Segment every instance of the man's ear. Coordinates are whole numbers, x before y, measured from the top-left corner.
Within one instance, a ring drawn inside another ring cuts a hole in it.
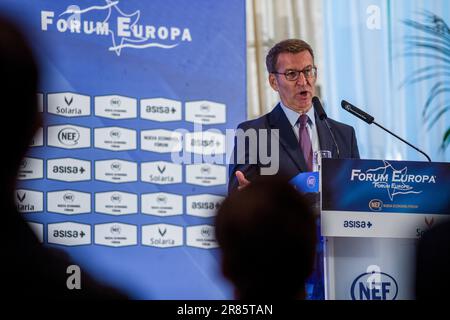
[[[269,76],[269,83],[270,85],[273,89],[274,90],[278,92],[278,86],[277,82],[276,77],[274,74],[270,73]]]

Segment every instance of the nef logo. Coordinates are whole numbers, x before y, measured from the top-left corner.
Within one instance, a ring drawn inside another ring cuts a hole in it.
[[[72,128],[65,128],[61,130],[60,130],[58,134],[58,139],[60,143],[65,145],[72,146],[77,144],[80,137],[80,133],[76,129]]]
[[[113,139],[119,139],[121,136],[121,132],[119,130],[113,129],[115,130],[111,130],[110,133],[110,137]]]
[[[373,199],[369,202],[369,206],[370,210],[375,211],[381,211],[383,207],[383,202],[381,200],[377,199]]]
[[[110,106],[113,107],[120,107],[121,104],[121,100],[117,98],[112,98],[110,101]]]
[[[201,168],[201,172],[202,174],[207,175],[211,173],[211,171],[210,167],[204,166],[202,167]]]
[[[111,202],[116,203],[121,203],[122,199],[121,195],[116,193],[116,194],[111,195]]]
[[[163,195],[159,195],[158,197],[157,195],[157,200],[158,204],[166,204],[167,202],[167,197]]]
[[[201,235],[205,237],[209,237],[212,236],[212,231],[209,227],[205,227],[201,229]]]
[[[114,225],[112,226],[111,226],[110,230],[111,234],[115,234],[117,235],[121,233],[121,227],[118,225]]]
[[[357,277],[352,284],[351,289],[351,296],[352,300],[395,300],[398,294],[398,285],[395,279],[387,273],[381,272],[380,266],[372,265],[367,268],[366,272]]]
[[[121,169],[121,164],[118,162],[113,162],[111,165],[111,170],[116,171],[120,171]]]
[[[75,197],[73,193],[67,193],[63,195],[63,200],[66,202],[72,203],[75,199]]]
[[[205,104],[201,104],[203,105],[200,105],[200,110],[204,113],[209,113],[210,111],[210,106]]]

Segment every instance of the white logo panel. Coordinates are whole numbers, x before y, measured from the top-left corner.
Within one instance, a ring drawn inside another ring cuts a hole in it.
[[[225,136],[222,134],[205,131],[206,132],[202,132],[186,133],[186,151],[199,154],[210,155],[222,154],[225,153]]]
[[[141,114],[141,118],[156,121],[162,122],[171,121],[178,121],[182,119],[182,113],[181,102],[174,100],[167,99],[161,98],[156,98],[154,99],[141,99],[140,104]]]
[[[27,222],[29,226],[37,238],[40,243],[43,243],[44,229],[44,228],[43,224],[32,222]]]
[[[21,162],[19,169],[18,175],[17,179],[22,180],[36,179],[40,179],[43,178],[43,160],[34,158],[25,157]]]
[[[202,164],[195,164],[186,166],[186,179],[187,183],[196,185],[205,186],[211,186],[222,185],[226,183],[226,166],[221,166],[204,163]]]
[[[137,163],[127,161],[114,159],[115,160],[104,160],[95,162],[95,179],[97,180],[118,183],[123,183],[137,181]]]
[[[149,162],[141,164],[141,181],[146,182],[158,184],[173,184],[182,182],[182,167],[181,165],[163,161],[159,161],[157,162]]]
[[[43,112],[44,106],[44,95],[41,93],[37,93],[37,98],[38,112]]]
[[[211,217],[215,215],[221,203],[226,197],[209,194],[200,194],[202,195],[187,196],[186,201],[187,210],[187,214],[200,217]]]
[[[37,131],[32,140],[30,144],[30,148],[31,147],[43,146],[44,141],[43,143],[44,137],[43,129],[41,126]]]
[[[217,248],[218,246],[217,240],[215,238],[215,230],[213,226],[209,225],[200,225],[198,226],[192,226],[186,228],[186,240],[187,246],[208,249]]]
[[[57,126],[49,126],[47,140],[48,138],[48,145],[50,146],[68,149],[87,148],[91,146],[90,140],[91,132],[90,128],[83,127],[70,125],[61,125]]]
[[[95,97],[95,115],[97,116],[109,118],[114,119],[129,119],[137,117],[137,100],[133,98],[115,95]]]
[[[116,127],[108,127],[106,128],[98,128],[94,129],[94,144],[96,148],[104,149],[113,151],[136,150],[136,131],[124,128]]]
[[[67,117],[88,116],[91,114],[90,109],[91,98],[88,96],[68,92],[64,93],[60,93],[48,94],[47,98],[48,102],[48,113]]]
[[[62,214],[71,215],[87,213],[91,212],[91,193],[80,192],[72,190],[63,190],[61,191],[55,191],[47,193],[47,208],[48,212],[58,213]]]
[[[135,194],[128,193],[116,191],[110,192],[101,192],[95,194],[95,212],[113,215],[124,215],[137,213],[137,195]]]
[[[91,244],[91,226],[89,225],[71,222],[64,222],[62,223],[58,223],[48,224],[48,243],[61,245],[70,246],[86,245]]]
[[[80,181],[85,181],[91,179],[91,165],[90,161],[80,160],[72,158],[62,158],[60,159],[53,159],[47,161],[47,175],[48,179],[71,182]]]
[[[103,245],[107,246],[118,247],[126,246],[137,245],[137,226],[127,224],[119,223],[109,223],[103,224],[95,225],[95,244]]]
[[[220,124],[226,122],[226,105],[209,101],[197,101],[193,102],[186,102],[186,121],[195,123],[206,124],[204,125],[213,124]]]
[[[182,215],[183,211],[183,196],[167,193],[152,193],[150,194],[145,194],[141,195],[141,210],[143,214],[146,214],[160,216],[167,216]]]
[[[153,225],[142,226],[142,245],[162,248],[166,248],[179,246],[183,246],[183,228],[179,226],[170,225],[166,224],[157,224]]]
[[[178,152],[182,150],[182,134],[178,132],[174,131],[162,130],[153,130],[141,131],[141,149],[160,153],[171,152]]]
[[[22,213],[43,212],[43,192],[29,190],[23,189],[17,189],[15,193],[17,194],[15,198],[17,210]]]

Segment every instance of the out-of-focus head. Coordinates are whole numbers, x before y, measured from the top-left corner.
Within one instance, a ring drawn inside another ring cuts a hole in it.
[[[312,272],[315,254],[316,236],[315,218],[310,205],[304,197],[285,179],[274,176],[266,176],[253,181],[250,185],[240,191],[235,192],[225,199],[216,215],[216,236],[222,252],[222,269],[225,276],[235,285],[237,298],[283,298],[287,299],[304,298],[305,294],[305,281]]]
[[[2,139],[3,156],[1,170],[1,174],[2,184],[11,184],[15,178],[21,161],[25,154],[32,138],[41,122],[38,111],[37,101],[38,69],[36,61],[32,52],[24,36],[14,24],[4,17],[0,17],[0,67],[2,80],[2,84],[0,90],[2,117],[3,122],[0,126],[0,135]]]

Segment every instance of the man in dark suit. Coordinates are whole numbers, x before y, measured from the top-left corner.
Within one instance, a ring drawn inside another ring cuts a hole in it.
[[[306,42],[296,39],[289,39],[276,44],[269,52],[266,58],[266,66],[269,73],[269,82],[272,88],[278,92],[281,100],[271,112],[257,119],[245,122],[238,126],[230,169],[229,192],[246,187],[256,176],[270,174],[282,174],[292,178],[301,172],[312,171],[313,152],[319,150],[330,150],[333,158],[338,158],[338,153],[326,124],[319,119],[313,107],[312,99],[315,95],[315,84],[317,77],[317,68],[314,63],[314,56],[312,48]],[[328,119],[339,149],[339,158],[360,158],[354,129],[350,126]],[[249,132],[253,132],[256,138],[251,141]]]

